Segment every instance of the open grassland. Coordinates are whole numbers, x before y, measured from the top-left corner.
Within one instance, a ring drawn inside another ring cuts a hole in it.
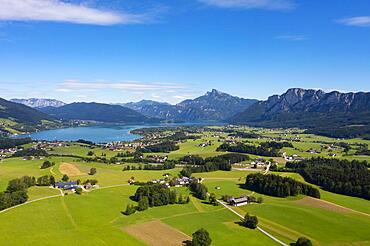
[[[44,160],[32,160],[26,161],[21,158],[10,158],[12,159],[7,159],[0,163],[0,191],[4,190],[7,185],[9,180],[23,176],[27,175],[32,176],[38,177],[44,175],[50,175],[50,169],[39,169]]]
[[[146,181],[157,178],[168,172],[176,176],[180,169],[157,171],[121,171],[122,165],[109,165],[98,163],[91,163],[75,162],[69,159],[78,169],[85,173],[92,167],[96,167],[98,171],[95,176],[85,175],[74,177],[83,180],[89,178],[97,179],[101,185],[101,189],[91,191],[80,196],[73,194],[61,197],[47,199],[24,205],[0,214],[0,241],[11,242],[7,245],[45,245],[53,239],[54,245],[79,244],[102,245],[145,245],[142,241],[126,232],[127,227],[156,220],[160,221],[189,236],[196,230],[203,227],[209,231],[213,240],[213,245],[240,245],[244,244],[259,245],[276,245],[273,241],[258,231],[244,228],[235,223],[240,220],[234,214],[220,206],[213,206],[192,197],[191,202],[185,205],[174,205],[152,208],[146,211],[127,216],[121,214],[127,204],[136,204],[128,198],[135,193],[137,186],[130,186],[126,185],[128,179],[132,176],[141,181]],[[257,197],[261,196],[265,199],[263,204],[254,204],[236,208],[238,212],[243,213],[249,212],[259,217],[261,227],[285,242],[289,243],[304,235],[312,239],[316,245],[345,244],[367,245],[370,241],[367,229],[370,225],[370,219],[366,216],[354,212],[341,209],[329,209],[330,205],[306,201],[304,197],[282,198],[275,198],[258,194],[241,188],[248,171],[218,171],[216,172],[196,174],[197,177],[203,177],[210,193],[214,193],[219,197],[226,194],[236,196],[247,194],[252,194]],[[44,187],[33,187],[29,189],[30,200],[53,195],[57,195],[59,191]],[[347,205],[357,203],[360,211],[365,211],[369,201],[357,202],[357,198],[347,197]],[[35,161],[30,161],[35,173],[48,171],[39,169],[39,163]],[[57,170],[60,164],[67,160],[59,157],[55,169]],[[184,194],[189,194],[189,190],[179,187],[178,192]],[[301,180],[298,174],[284,174]],[[21,166],[28,161],[18,160]],[[7,166],[17,165],[15,161]],[[341,200],[337,197],[333,202]],[[342,196],[334,194],[327,192],[334,196]],[[116,187],[108,186],[123,185]]]
[[[302,196],[286,198],[278,198],[267,196],[246,190],[241,187],[241,183],[230,180],[226,181],[206,180],[205,182],[210,192],[214,193],[219,197],[226,195],[238,196],[246,194],[252,194],[256,197],[262,196],[264,200],[264,204],[252,204],[235,208],[239,213],[244,214],[248,212],[257,215],[260,221],[260,226],[287,243],[302,235],[309,237],[313,241],[315,245],[340,245],[345,244],[368,245],[370,242],[370,236],[367,229],[370,225],[370,217],[328,202]],[[369,205],[368,200],[365,207],[363,203],[364,208]]]
[[[357,211],[369,214],[370,216],[370,202],[367,200],[360,198],[343,195],[334,193],[327,191],[326,191],[315,185],[311,184],[312,186],[317,187],[320,191],[322,201],[323,200],[340,205],[341,206]],[[290,177],[302,182],[306,183],[301,175],[296,173],[275,173],[286,177]]]
[[[47,187],[43,187],[33,186],[35,187],[30,187],[28,190],[29,201],[31,201],[42,198],[61,194],[60,191],[60,190]]]
[[[6,245],[51,245],[90,245],[145,245],[146,237],[132,232],[132,228],[150,228],[153,223],[158,223],[158,230],[166,230],[165,236],[174,233],[176,240],[181,240],[179,235],[189,238],[193,232],[202,227],[210,233],[214,245],[277,245],[272,240],[257,230],[246,229],[237,224],[240,218],[221,206],[213,206],[192,196],[189,204],[157,207],[128,216],[121,214],[128,204],[137,204],[130,199],[138,186],[128,186],[127,181],[133,177],[138,181],[144,182],[161,178],[167,173],[176,178],[182,168],[157,171],[132,170],[122,171],[125,165],[139,165],[130,163],[120,164],[106,164],[94,162],[84,162],[72,157],[51,157],[40,160],[25,161],[20,158],[6,159],[0,163],[0,191],[4,190],[9,180],[26,175],[38,177],[44,175],[54,175],[58,181],[65,172],[74,180],[97,179],[101,188],[86,192],[81,195],[71,194],[37,201],[0,213],[0,242],[6,242]],[[370,205],[368,200],[336,194],[320,189],[321,201],[302,196],[285,198],[270,197],[244,189],[245,176],[253,171],[232,170],[193,174],[204,179],[204,183],[208,188],[209,193],[215,193],[218,199],[223,195],[241,196],[250,195],[264,198],[263,204],[251,204],[233,209],[242,214],[249,213],[258,216],[260,227],[288,244],[303,236],[310,238],[315,245],[370,245]],[[293,134],[283,130],[271,130],[251,128],[239,128],[245,131],[252,131],[263,136],[259,139],[238,139],[256,145],[261,142],[270,141],[275,138],[291,139],[299,138],[301,142],[293,142],[294,148],[285,148],[281,150],[291,155],[296,154],[303,157],[326,156],[330,153],[336,153],[339,158],[370,160],[367,156],[344,156],[341,148],[328,152],[318,141],[330,143],[339,142],[334,139],[301,133]],[[224,154],[215,150],[224,141],[208,132],[204,132],[201,139],[189,140],[179,144],[180,150],[169,153],[162,153],[172,159],[177,159],[185,155],[197,155],[208,157]],[[82,144],[71,143],[69,147],[54,148],[51,153],[62,155],[73,155],[85,157],[90,150],[97,156],[104,154],[108,159],[118,153],[97,147],[91,148]],[[60,195],[60,191],[46,187],[31,187],[28,192],[30,201],[51,196]],[[350,154],[354,153],[358,143],[370,143],[368,140],[354,139],[350,140],[338,140],[352,144]],[[298,173],[274,173],[280,175],[289,177],[305,182]],[[56,165],[46,169],[39,169],[45,159],[55,162]],[[171,188],[184,195],[189,195],[188,188]],[[312,149],[320,150],[322,154],[311,154],[306,151]],[[92,167],[97,169],[96,175],[87,175]],[[285,164],[283,158],[277,157],[278,163]],[[210,140],[212,145],[200,147]],[[248,155],[253,159],[259,156]],[[221,137],[228,136],[222,132]]]
[[[5,242],[9,245],[47,245],[51,242],[55,245],[145,245],[140,240],[128,234],[124,229],[131,225],[143,223],[154,220],[159,220],[189,236],[193,232],[201,227],[206,228],[210,233],[215,245],[238,245],[256,241],[256,245],[275,245],[271,240],[259,232],[243,228],[233,223],[238,220],[233,214],[221,207],[215,207],[197,201],[201,211],[192,202],[185,205],[173,205],[154,208],[129,216],[125,216],[120,213],[128,203],[134,203],[128,199],[135,191],[137,187],[129,186],[112,188],[102,189],[86,193],[81,196],[71,195],[44,200],[22,206],[4,213],[0,214],[0,241]]]
[[[193,140],[187,140],[186,142],[182,143],[179,144],[180,149],[176,151],[174,151],[168,154],[170,160],[171,159],[178,159],[186,155],[198,155],[204,158],[209,157],[210,157],[222,154],[222,153],[216,151],[216,150],[222,143],[223,142],[218,142],[218,138],[206,137],[202,137],[201,139]],[[211,145],[203,147],[200,145],[207,143],[207,141],[211,141]]]
[[[108,158],[115,156],[118,152],[112,151],[108,149],[104,149],[99,147],[91,147],[87,145],[83,144],[74,143],[70,143],[69,146],[59,147],[53,148],[53,151],[48,151],[52,154],[67,155],[71,155],[84,157],[88,157],[89,150],[90,151],[92,151],[95,155],[99,157],[103,154]]]

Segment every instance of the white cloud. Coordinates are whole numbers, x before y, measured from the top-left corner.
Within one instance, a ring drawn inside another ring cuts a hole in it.
[[[55,91],[60,92],[69,92],[72,90],[69,89],[59,88]]]
[[[112,11],[106,11],[93,8],[83,4],[75,4],[64,2],[61,0],[0,0],[0,21],[41,21],[64,22],[83,24],[106,25],[141,23],[147,21],[147,16],[143,15],[127,13],[119,13]]]
[[[370,16],[360,16],[356,17],[346,18],[338,20],[339,23],[350,26],[366,27],[370,26]]]
[[[276,39],[284,40],[289,41],[303,41],[307,39],[307,37],[303,35],[280,35],[282,36],[277,36]]]
[[[255,8],[257,9],[278,10],[289,10],[295,8],[295,5],[294,0],[197,0],[208,5],[217,7],[226,8],[236,8],[251,9]]]
[[[65,91],[90,90],[88,91],[95,90],[99,90],[114,89],[132,91],[141,91],[168,90],[185,89],[184,85],[176,83],[162,83],[160,82],[150,83],[135,81],[113,82],[82,82],[73,80],[69,80],[64,82],[60,84],[58,90],[61,91]]]

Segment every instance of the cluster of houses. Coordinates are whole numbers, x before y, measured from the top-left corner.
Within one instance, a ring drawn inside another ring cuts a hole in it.
[[[310,149],[306,151],[309,153],[312,154],[320,154],[321,152],[314,149]]]
[[[191,182],[195,181],[202,184],[203,180],[202,178],[187,178],[189,177],[174,178],[170,180],[168,179],[169,175],[170,174],[164,174],[164,178],[160,179],[153,180],[152,183],[157,184],[162,184],[167,186],[168,187],[183,187],[188,186]]]
[[[270,165],[272,163],[269,161],[264,160],[266,159],[261,158],[257,158],[256,160],[251,162],[252,169],[253,168],[264,168]]]
[[[296,154],[294,154],[290,156],[288,155],[287,155],[284,151],[283,156],[286,161],[301,161],[306,159],[302,157],[301,157]]]
[[[33,148],[38,149],[49,150],[53,148],[61,147],[65,147],[69,146],[69,144],[65,142],[61,141],[50,141],[52,142],[46,141],[38,141],[33,147]]]
[[[203,148],[208,146],[212,146],[212,141],[209,140],[204,143],[199,144],[198,147],[203,147]]]
[[[98,184],[92,185],[89,183],[82,185],[78,184],[78,182],[76,181],[70,181],[68,182],[56,182],[53,187],[58,189],[62,189],[67,191],[68,190],[72,190],[72,191],[76,189],[77,188],[81,188],[86,190],[94,188],[99,188]]]
[[[13,148],[9,148],[7,149],[0,149],[0,158],[4,158],[8,156],[8,155],[12,155],[18,151],[23,149]]]
[[[148,155],[145,159],[149,161],[149,162],[156,163],[163,163],[167,161],[168,157],[168,156],[152,155]]]

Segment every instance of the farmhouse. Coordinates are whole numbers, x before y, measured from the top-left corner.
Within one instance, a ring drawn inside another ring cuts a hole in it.
[[[236,198],[232,198],[229,200],[229,204],[233,206],[242,206],[248,204],[248,200],[249,200],[247,196],[241,196],[243,197]]]
[[[78,182],[72,181],[70,182],[59,182],[55,183],[54,188],[57,188],[66,190],[70,190],[80,187],[77,183]]]

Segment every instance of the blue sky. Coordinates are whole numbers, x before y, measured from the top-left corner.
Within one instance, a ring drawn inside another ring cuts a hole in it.
[[[175,103],[187,98],[194,98],[213,88],[241,97],[263,99],[273,94],[280,94],[290,87],[319,88],[326,90],[355,91],[370,91],[370,2],[366,0],[157,0],[68,1],[54,0],[0,0],[0,96],[9,99],[14,97],[23,98],[35,97],[54,98],[69,102],[77,101],[124,102],[148,99]]]

